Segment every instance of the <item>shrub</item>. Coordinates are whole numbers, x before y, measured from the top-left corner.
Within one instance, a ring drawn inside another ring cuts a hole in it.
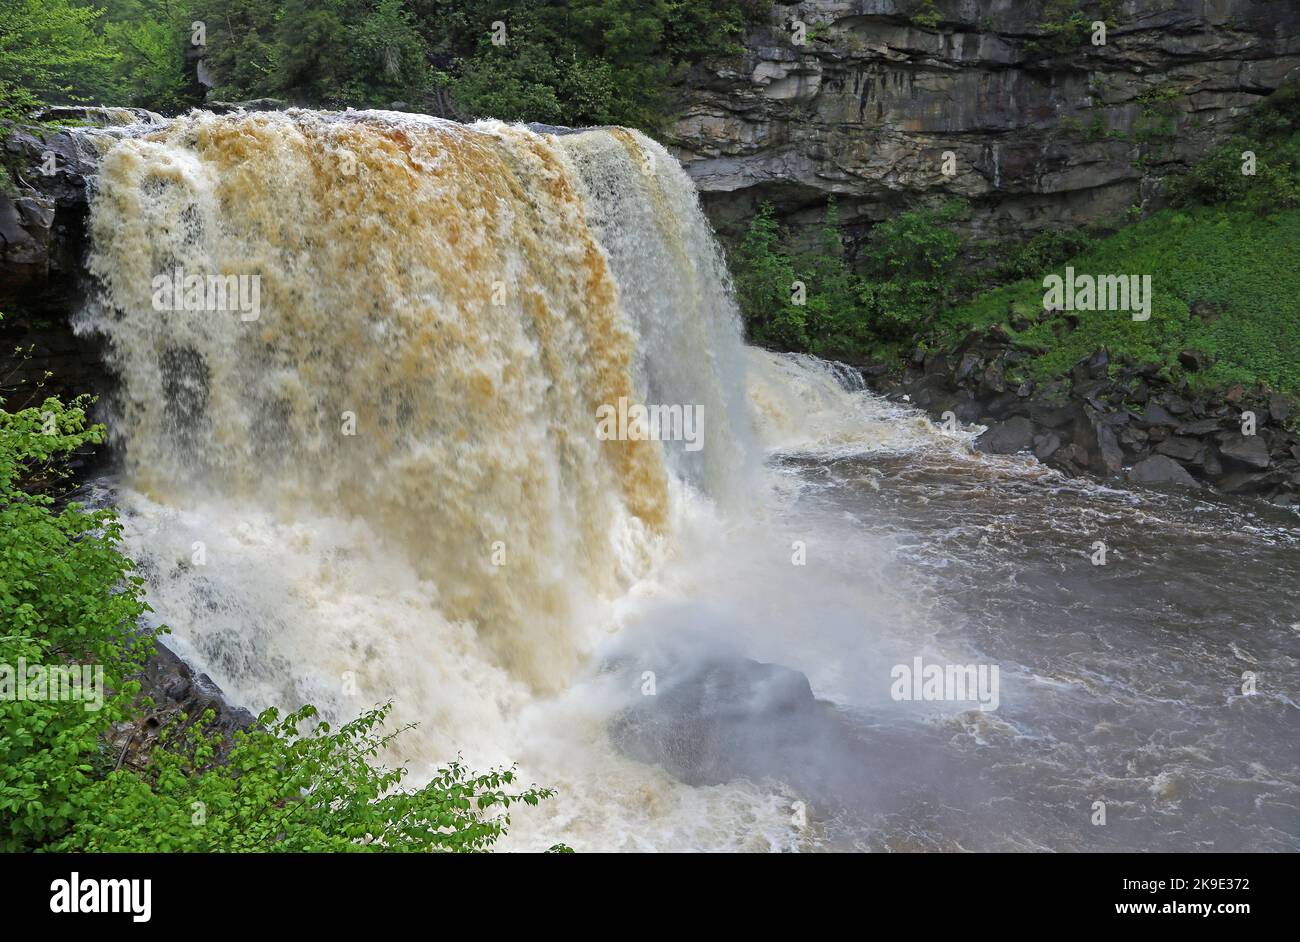
[[[534,805],[554,792],[534,787],[518,790],[513,768],[474,774],[457,761],[437,770],[430,782],[414,792],[400,788],[407,771],[375,765],[379,752],[403,730],[385,734],[379,732],[392,707],[388,703],[332,730],[310,706],[281,718],[275,710],[266,711],[252,729],[235,734],[233,747],[222,764],[212,764],[221,744],[218,736],[201,733],[202,723],[172,731],[165,749],[155,751],[147,776],[118,770],[88,787],[83,801],[88,813],[81,815],[59,849],[113,852],[216,852],[482,851],[490,848],[510,824],[506,810],[515,802]],[[311,722],[311,735],[302,733]]]

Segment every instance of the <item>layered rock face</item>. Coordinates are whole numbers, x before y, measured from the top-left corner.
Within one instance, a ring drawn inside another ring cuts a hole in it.
[[[0,375],[0,395],[11,410],[39,404],[49,394],[67,400],[79,394],[102,394],[110,388],[110,378],[103,367],[98,340],[75,335],[69,322],[86,288],[84,273],[89,182],[94,176],[102,151],[117,130],[139,122],[160,123],[160,117],[137,109],[58,107],[45,109],[40,123],[3,129],[3,158],[7,189],[0,189],[0,324],[0,348],[6,352]],[[75,134],[59,122],[103,127],[101,138]]]
[[[1022,238],[1044,230],[1116,221],[1130,205],[1157,206],[1163,175],[1198,158],[1230,133],[1232,122],[1290,77],[1300,76],[1300,6],[1289,0],[1121,0],[1073,5],[1089,21],[1110,19],[1103,44],[1094,44],[1090,28],[1063,38],[1046,26],[1065,14],[1046,9],[1043,0],[811,0],[773,7],[772,24],[749,34],[744,57],[700,67],[686,84],[671,137],[677,153],[698,185],[713,221],[725,234],[738,232],[759,203],[769,200],[795,229],[819,223],[826,199],[836,197],[850,233],[857,235],[917,199],[962,196],[973,204],[969,227],[981,238]]]

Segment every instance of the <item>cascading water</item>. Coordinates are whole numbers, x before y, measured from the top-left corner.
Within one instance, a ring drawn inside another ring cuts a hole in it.
[[[740,457],[733,436],[737,376],[719,377],[713,355],[735,367],[740,347],[738,327],[714,271],[678,279],[679,263],[702,248],[706,266],[712,246],[679,168],[648,141],[597,133],[615,146],[603,149],[500,125],[469,128],[436,120],[300,115],[242,118],[194,117],[117,147],[105,158],[93,219],[93,269],[108,290],[94,325],[108,334],[123,382],[122,430],[130,478],[142,492],[173,501],[213,492],[294,514],[306,506],[365,520],[438,587],[441,611],[451,620],[470,619],[504,665],[539,689],[558,689],[570,680],[581,648],[571,628],[584,598],[612,596],[641,570],[669,525],[669,473],[658,442],[596,440],[596,406],[625,400],[699,404],[709,422],[707,459],[678,473],[708,491],[725,486]],[[670,220],[629,247],[611,224],[602,231],[636,282],[625,297],[586,217],[588,194],[567,155],[580,154],[587,178]],[[258,276],[257,317],[154,309],[154,276],[177,272],[177,281],[214,275]],[[664,350],[640,347],[641,328],[655,345],[680,344],[669,371],[658,368]],[[665,300],[645,300],[655,282]]]
[[[538,694],[567,690],[643,579],[675,551],[675,534],[686,517],[740,498],[752,451],[739,325],[723,266],[689,180],[659,145],[622,128],[556,136],[491,122],[473,126],[391,113],[292,113],[243,117],[191,116],[113,146],[103,160],[92,211],[92,270],[104,287],[81,326],[104,333],[121,382],[113,425],[124,461],[124,506],[156,609],[184,651],[251,707],[311,701],[337,717],[392,696],[402,719],[421,723],[419,758],[432,763],[462,751],[484,762],[521,760],[520,718]],[[697,407],[705,445],[694,451],[678,441],[598,440],[595,410],[621,400]],[[257,277],[257,311],[158,310],[156,277],[205,280],[209,275]],[[590,735],[599,739],[604,715],[595,712]]]
[[[199,114],[109,138],[92,206],[92,269],[103,287],[80,326],[105,334],[121,384],[109,425],[124,464],[116,495],[151,602],[182,655],[250,709],[313,703],[334,720],[392,698],[397,720],[420,724],[386,755],[420,775],[461,752],[474,768],[518,761],[523,778],[557,788],[557,799],[515,816],[507,847],[538,849],[563,840],[578,849],[1295,849],[1300,781],[1294,743],[1294,611],[1300,611],[1300,529],[1289,515],[1070,481],[1027,458],[972,454],[973,429],[944,434],[918,413],[866,393],[856,372],[817,360],[744,348],[725,270],[689,180],[658,144],[620,128],[551,135],[491,122],[469,126],[389,112],[294,113],[224,117]],[[733,766],[674,779],[663,762],[634,760],[618,721],[643,705],[647,673],[663,695],[704,682],[719,662],[758,679],[746,657],[801,671],[818,700],[795,701],[757,681],[732,702],[720,751]],[[901,702],[891,694],[891,667],[917,659],[1001,665],[1000,708],[986,713],[965,703]],[[685,441],[602,440],[596,412],[621,400],[699,408],[703,448]],[[231,310],[185,310],[157,288],[228,275]],[[1103,523],[1119,564],[1094,568],[1086,554]],[[1269,679],[1255,698],[1232,693],[1245,668]],[[1087,809],[1104,797],[1115,826],[1091,827]],[[1238,592],[1214,589],[1228,571]]]

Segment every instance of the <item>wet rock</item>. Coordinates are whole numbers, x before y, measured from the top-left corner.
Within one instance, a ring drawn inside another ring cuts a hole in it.
[[[1198,439],[1175,436],[1159,444],[1155,449],[1158,454],[1167,456],[1184,463],[1192,462],[1198,459],[1206,446]]]
[[[1112,428],[1105,422],[1101,413],[1089,406],[1085,406],[1082,414],[1076,421],[1074,427],[1074,442],[1084,449],[1088,455],[1087,466],[1096,473],[1105,474],[1116,474],[1123,468],[1123,454]]]
[[[160,737],[179,728],[182,724],[186,727],[202,722],[205,734],[220,734],[222,746],[217,757],[219,762],[231,744],[232,734],[252,727],[257,720],[248,710],[230,703],[220,688],[205,674],[197,674],[175,653],[159,641],[154,655],[136,678],[141,686],[131,719],[114,725],[109,734],[109,746],[118,756],[118,766],[140,770],[148,768],[152,750]]]
[[[1025,417],[1017,416],[1003,422],[999,422],[985,431],[975,442],[976,449],[993,454],[1012,454],[1029,449],[1034,440],[1035,428],[1034,423]]]
[[[31,281],[44,278],[48,274],[55,206],[53,199],[38,195],[21,196],[16,198],[0,195],[0,276],[6,290],[13,290]]]
[[[1062,444],[1061,437],[1054,432],[1048,432],[1041,435],[1035,436],[1033,440],[1033,454],[1041,461],[1052,457],[1060,448]]]
[[[981,376],[980,385],[980,391],[986,394],[1001,394],[1006,391],[1006,387],[1003,362],[996,360],[987,366]]]
[[[1222,424],[1219,419],[1204,419],[1181,425],[1175,431],[1178,436],[1202,436],[1222,429]]]
[[[1264,469],[1270,465],[1271,459],[1268,448],[1262,437],[1258,435],[1244,436],[1234,433],[1218,448],[1222,457],[1252,468]]]
[[[1234,471],[1217,479],[1215,483],[1220,490],[1228,494],[1253,494],[1262,492],[1275,482],[1275,477],[1268,473],[1241,471]]]
[[[1138,420],[1139,425],[1145,427],[1159,426],[1176,427],[1181,423],[1171,413],[1158,403],[1153,402],[1148,404],[1143,414]]]
[[[979,369],[982,364],[982,357],[978,354],[973,352],[964,354],[961,359],[954,374],[954,380],[959,383],[963,382],[969,378]]]
[[[1129,469],[1127,475],[1130,482],[1140,484],[1170,484],[1199,489],[1199,484],[1183,466],[1166,455],[1154,455],[1139,462]]]

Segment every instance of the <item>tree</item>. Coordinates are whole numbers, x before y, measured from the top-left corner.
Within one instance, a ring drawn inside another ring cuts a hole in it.
[[[115,54],[95,29],[102,11],[93,7],[74,6],[67,0],[1,0],[0,5],[0,117],[21,118],[43,102],[67,102],[81,97],[77,89],[95,90],[106,85]]]

